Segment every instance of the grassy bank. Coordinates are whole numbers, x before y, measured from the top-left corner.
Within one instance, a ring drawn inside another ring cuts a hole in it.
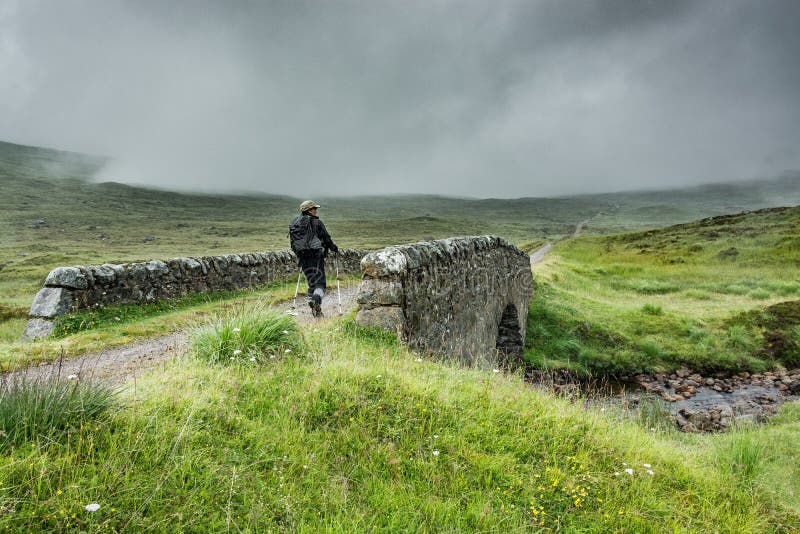
[[[778,365],[790,367],[800,365],[800,279],[797,268],[800,263],[800,208],[786,208],[720,217],[652,231],[604,237],[585,237],[559,244],[545,263],[535,269],[539,288],[530,309],[527,358],[537,367],[566,367],[579,372],[597,374],[624,374],[642,371],[662,371],[684,366],[699,370],[759,371]]]
[[[797,448],[782,446],[800,439],[800,411],[785,408],[780,418],[757,435],[745,430],[724,436],[688,436],[639,426],[613,411],[589,410],[529,388],[517,377],[423,361],[388,337],[355,327],[351,322],[332,321],[305,336],[306,356],[280,355],[263,365],[247,361],[226,365],[209,364],[190,356],[152,373],[118,396],[121,405],[110,418],[87,423],[54,439],[33,441],[14,447],[0,459],[0,528],[21,531],[137,531],[424,532],[457,531],[793,532],[800,523]],[[83,508],[93,502],[100,506],[94,513]]]

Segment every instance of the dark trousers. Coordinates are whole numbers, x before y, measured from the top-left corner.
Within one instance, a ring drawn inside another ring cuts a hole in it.
[[[321,289],[323,293],[317,292],[320,302],[326,288],[326,280],[324,256],[322,252],[315,254],[304,254],[299,257],[299,264],[303,272],[308,283],[308,289],[307,293],[310,300],[314,294],[316,289]]]

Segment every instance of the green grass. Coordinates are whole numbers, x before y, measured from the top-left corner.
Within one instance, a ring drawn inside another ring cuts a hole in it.
[[[230,316],[211,319],[210,323],[194,331],[190,338],[190,349],[201,359],[210,362],[227,364],[233,362],[249,361],[258,363],[286,356],[296,357],[302,355],[304,343],[298,326],[293,317],[279,311],[261,306],[251,307],[238,310]]]
[[[800,282],[796,267],[800,262],[800,208],[782,208],[712,219],[658,230],[604,237],[588,236],[558,244],[547,261],[536,267],[537,289],[529,311],[526,358],[533,366],[570,369],[581,374],[601,375],[667,371],[683,366],[702,371],[761,371],[779,365],[794,367],[800,362],[800,350],[792,330],[800,325]],[[729,250],[734,243],[739,252],[734,261],[718,252]]]
[[[4,452],[9,448],[22,447],[32,442],[40,445],[52,442],[62,443],[70,433],[79,431],[84,425],[90,425],[102,420],[114,403],[114,393],[106,386],[58,376],[44,379],[31,379],[23,376],[2,381],[0,387],[0,452]]]
[[[743,453],[752,467],[749,473],[708,460],[733,437],[681,435],[670,431],[654,431],[597,409],[588,409],[526,387],[519,377],[456,367],[445,363],[423,361],[380,333],[365,331],[348,321],[330,321],[307,334],[309,351],[305,358],[286,358],[262,366],[244,362],[219,367],[190,355],[144,377],[122,397],[123,404],[107,423],[82,425],[65,440],[30,442],[0,457],[1,508],[0,527],[18,531],[267,531],[288,532],[593,531],[660,532],[667,531],[790,532],[800,519],[790,493],[797,490],[797,479],[788,477],[770,486],[763,476],[770,472],[776,449],[771,445],[758,454]],[[768,430],[777,443],[797,442],[800,413],[788,411]],[[781,458],[800,466],[793,446]],[[82,508],[93,501],[101,506],[95,513]]]

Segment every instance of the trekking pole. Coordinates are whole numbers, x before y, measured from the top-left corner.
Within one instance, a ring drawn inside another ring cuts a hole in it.
[[[338,309],[339,315],[342,315],[341,300],[341,293],[339,276],[338,259],[338,250],[334,256],[335,269],[336,273],[337,292],[338,302]]]
[[[302,270],[298,273],[298,278],[296,286],[296,290],[294,295],[293,304],[292,308],[295,309],[297,308],[296,301],[299,290],[300,280],[301,280]]]

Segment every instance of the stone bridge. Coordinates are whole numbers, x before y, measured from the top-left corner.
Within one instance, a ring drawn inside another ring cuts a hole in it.
[[[363,276],[359,289],[357,323],[395,331],[414,349],[455,358],[468,365],[514,364],[522,357],[529,303],[533,293],[533,280],[528,255],[501,238],[493,236],[452,238],[391,247],[367,254],[361,261]]]
[[[49,273],[41,290],[37,293],[29,313],[29,320],[24,333],[25,338],[47,337],[52,332],[54,319],[67,313],[109,305],[140,304],[176,298],[189,294],[256,287],[296,277],[299,271],[296,257],[292,251],[275,251],[196,257],[183,257],[164,261],[156,260],[138,263],[59,267]],[[355,273],[360,271],[359,263],[365,252],[351,249],[339,251],[339,273]],[[326,271],[333,272],[333,259],[328,257]]]

